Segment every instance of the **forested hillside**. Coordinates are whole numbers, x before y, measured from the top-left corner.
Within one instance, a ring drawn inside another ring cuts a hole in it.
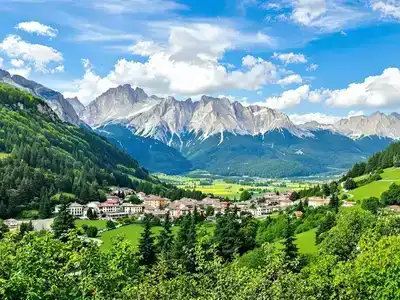
[[[158,180],[148,175],[147,171],[139,166],[137,162],[124,152],[118,149],[101,137],[93,133],[61,121],[44,101],[27,93],[4,85],[0,85],[0,218],[14,216],[23,210],[30,209],[40,209],[44,217],[49,214],[50,209],[55,203],[50,202],[51,196],[61,192],[73,194],[82,202],[101,200],[104,196],[103,189],[109,186],[122,186],[136,188],[139,184],[139,179],[158,184]]]
[[[400,142],[390,144],[385,150],[376,153],[369,158],[367,162],[356,163],[348,173],[348,177],[352,177],[352,178],[360,176],[381,169],[383,169],[395,166],[396,167],[400,167]]]

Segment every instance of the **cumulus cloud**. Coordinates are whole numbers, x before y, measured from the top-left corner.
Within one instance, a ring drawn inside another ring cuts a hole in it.
[[[58,30],[46,25],[40,23],[36,21],[30,21],[28,22],[22,22],[16,25],[15,29],[26,31],[24,32],[32,33],[43,36],[54,37],[56,37],[58,33]]]
[[[10,62],[13,67],[20,68],[24,66],[24,61],[19,59],[12,59]]]
[[[151,93],[164,94],[192,95],[220,93],[232,89],[255,90],[266,84],[274,84],[279,77],[277,67],[272,63],[259,58],[244,58],[240,67],[233,69],[220,62],[226,51],[240,46],[243,42],[242,37],[251,41],[250,34],[239,33],[232,29],[210,24],[193,24],[185,26],[171,26],[168,45],[158,48],[154,51],[154,43],[136,44],[135,52],[149,57],[145,62],[133,61],[122,59],[115,64],[114,69],[104,77],[97,76],[92,67],[85,67],[85,74],[82,79],[75,81],[75,90],[67,91],[68,96],[74,95],[86,103],[90,101],[111,87],[121,84],[129,83],[134,86],[143,87]],[[252,43],[259,43],[258,34],[255,34]]]
[[[130,51],[134,54],[140,55],[146,57],[153,55],[163,50],[163,48],[152,41],[140,41],[130,48]]]
[[[275,59],[277,59],[286,64],[307,63],[307,59],[303,54],[287,53],[274,53],[272,57]]]
[[[276,97],[270,97],[266,99],[265,106],[275,109],[279,109],[280,110],[296,106],[297,105],[303,100],[307,99],[309,94],[310,88],[308,85],[304,85],[294,90],[288,90],[283,92],[280,96]]]
[[[303,81],[302,77],[300,75],[296,74],[292,74],[277,81],[277,83],[283,86],[293,84],[301,84]]]
[[[391,107],[400,105],[400,70],[397,68],[389,68],[384,70],[381,75],[368,77],[361,83],[351,83],[346,89],[332,90],[328,90],[324,93],[327,95],[326,105],[334,107],[365,107],[378,108]]]
[[[8,69],[7,71],[12,74],[15,75],[19,75],[25,77],[29,77],[30,74],[32,70],[32,69],[28,67],[26,68],[16,68]]]
[[[381,13],[382,17],[387,18],[391,18],[400,21],[400,1],[396,0],[385,0],[383,1],[371,1],[371,6],[373,10]]]
[[[13,59],[23,60],[27,64],[32,67],[41,72],[49,72],[53,69],[50,65],[58,64],[56,65],[58,66],[62,65],[63,57],[61,53],[51,47],[46,46],[38,44],[32,44],[28,42],[22,40],[20,36],[14,35],[8,35],[0,44],[0,52],[4,53],[9,57]]]

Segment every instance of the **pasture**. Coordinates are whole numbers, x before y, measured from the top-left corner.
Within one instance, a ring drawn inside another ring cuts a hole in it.
[[[384,171],[381,175],[382,179],[357,188],[348,192],[348,195],[354,195],[349,199],[354,200],[359,200],[370,197],[375,197],[380,198],[381,194],[387,190],[392,183],[400,184],[400,168],[389,168],[384,170]],[[366,175],[365,175],[355,178],[355,181],[359,181],[366,178]]]
[[[199,178],[197,177],[193,177],[173,175],[157,174],[158,178],[163,181],[176,185],[177,187],[192,190],[197,190],[202,192],[205,194],[212,194],[219,197],[226,197],[232,200],[240,198],[240,195],[243,190],[248,190],[252,192],[256,195],[261,194],[267,191],[277,191],[281,192],[289,190],[298,190],[312,186],[307,182],[296,182],[289,180],[255,179],[243,177],[244,178],[213,178],[213,176]]]

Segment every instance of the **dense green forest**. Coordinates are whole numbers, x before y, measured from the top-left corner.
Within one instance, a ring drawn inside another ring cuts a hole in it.
[[[376,171],[378,171],[387,168],[395,166],[400,168],[400,142],[390,144],[385,150],[376,153],[369,158],[367,162],[363,162],[354,164],[347,174],[347,177],[353,178]]]
[[[82,203],[104,199],[104,189],[110,186],[117,186],[144,189],[150,189],[157,184],[159,192],[167,189],[162,185],[126,153],[118,149],[101,137],[87,130],[60,121],[53,111],[48,107],[44,101],[29,94],[0,84],[0,151],[1,155],[0,164],[0,218],[18,215],[23,210],[41,208],[42,217],[48,217],[50,209],[55,203],[50,203],[53,195],[62,192],[72,194]]]
[[[281,215],[278,220],[258,221],[245,214],[240,215],[234,210],[218,217],[215,232],[211,233],[195,214],[185,216],[176,235],[172,234],[171,223],[167,217],[162,230],[156,237],[151,230],[150,218],[143,219],[145,228],[137,248],[121,237],[116,237],[110,251],[102,251],[96,244],[80,238],[66,210],[62,209],[55,219],[54,232],[30,232],[29,226],[24,226],[23,232],[3,233],[0,242],[0,298],[5,299],[315,299],[400,299],[400,218],[392,213],[381,211],[374,213],[359,207],[342,209],[337,213],[333,210],[322,208],[315,211],[311,208],[303,207],[306,216],[304,220],[296,220],[291,211]],[[295,244],[295,230],[302,231],[301,225],[314,227],[317,221],[318,252],[314,254],[300,254]],[[280,248],[269,242],[282,239]]]

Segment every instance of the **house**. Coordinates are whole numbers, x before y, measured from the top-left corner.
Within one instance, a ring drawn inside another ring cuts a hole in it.
[[[139,205],[125,202],[122,205],[123,210],[124,212],[130,214],[128,215],[136,214],[140,214],[142,213],[144,209],[143,210],[143,205]]]
[[[154,195],[151,195],[144,197],[144,201],[143,199],[144,204],[151,206],[155,208],[164,207],[165,207],[167,202],[166,200],[168,199],[162,198]]]
[[[136,195],[140,200],[144,201],[144,200],[146,196],[147,195],[143,192],[138,192],[137,194],[136,192]]]
[[[7,219],[2,223],[8,227],[10,228],[8,229],[17,229],[19,227],[20,223],[21,222],[19,222],[15,219]]]
[[[312,207],[317,207],[322,206],[329,205],[330,201],[330,200],[325,198],[319,197],[311,197],[309,198],[308,199],[308,205]]]
[[[279,205],[281,208],[285,208],[290,206],[294,203],[292,201],[286,198],[281,198],[283,199],[279,199]]]
[[[72,203],[68,206],[69,212],[72,216],[77,217],[83,216],[84,210],[84,206],[76,202]]]

